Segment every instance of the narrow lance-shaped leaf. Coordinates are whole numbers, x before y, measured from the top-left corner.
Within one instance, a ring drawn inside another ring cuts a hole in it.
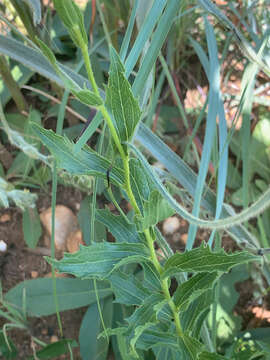
[[[172,276],[179,272],[217,272],[215,271],[223,272],[227,272],[233,267],[242,263],[246,263],[250,261],[257,261],[261,260],[260,257],[244,251],[228,254],[222,249],[216,252],[212,252],[208,245],[202,244],[201,246],[190,251],[187,251],[183,253],[178,253],[174,255],[165,263],[164,268],[163,277],[165,278],[169,276]]]
[[[56,309],[53,294],[53,280],[50,278],[40,278],[25,281],[20,283],[11,289],[5,294],[4,299],[15,306],[19,309],[23,310],[26,304],[26,311],[29,316],[37,316],[37,317],[50,315],[55,313]],[[98,281],[95,288],[93,280],[86,280],[67,278],[57,278],[56,281],[58,307],[59,311],[69,310],[89,305],[96,302],[96,287],[98,290],[99,300],[112,295],[112,291],[108,281]]]
[[[126,142],[132,139],[136,127],[140,119],[141,114],[138,102],[134,97],[129,83],[125,76],[125,70],[122,64],[119,56],[112,46],[110,49],[110,58],[111,62],[109,76],[108,86],[106,90],[106,104],[113,118],[116,130],[121,142]]]
[[[155,190],[155,191],[151,192],[149,200],[144,202],[143,216],[135,216],[135,222],[137,226],[137,230],[141,232],[148,228],[155,225],[159,222],[174,214],[176,212],[171,208],[166,200],[159,192]]]
[[[144,299],[150,295],[150,291],[143,286],[139,280],[135,278],[135,276],[130,274],[128,275],[120,271],[114,271],[108,279],[112,286],[113,291],[116,297],[115,302],[123,304],[127,306],[130,305],[140,305],[144,300]]]
[[[30,8],[33,15],[33,22],[35,26],[41,22],[41,7],[40,0],[23,0],[24,2],[28,4],[29,8]]]
[[[39,137],[43,143],[50,151],[54,156],[58,164],[58,168],[63,169],[72,174],[83,175],[90,175],[99,176],[105,179],[107,178],[107,171],[110,167],[111,163],[109,161],[86,146],[78,153],[74,150],[75,145],[64,136],[57,135],[51,130],[47,130],[33,123],[31,124],[34,131]],[[122,170],[114,166],[110,173],[110,180],[116,185],[124,185],[124,175]]]
[[[181,311],[186,310],[190,302],[194,300],[206,291],[212,289],[216,280],[221,276],[217,272],[207,273],[203,272],[193,276],[188,280],[178,286],[176,291],[174,294],[174,302],[177,308]]]
[[[24,212],[23,213],[23,227],[24,239],[29,248],[35,248],[41,235],[42,235],[42,229],[38,212],[37,212],[36,208],[26,208]]]
[[[209,289],[196,299],[192,301],[186,310],[180,313],[180,320],[183,330],[195,337],[198,338],[203,322],[205,318],[209,312],[209,309],[214,300],[213,291]]]
[[[149,261],[149,251],[143,244],[115,243],[107,243],[96,243],[88,247],[84,246],[81,246],[79,251],[73,254],[66,253],[64,257],[60,261],[50,258],[46,258],[50,264],[54,264],[55,268],[62,272],[69,273],[77,277],[86,278],[107,278],[117,266],[120,262],[123,265],[139,261],[142,262]]]
[[[85,30],[83,18],[81,11],[73,0],[54,0],[54,6],[61,20],[64,24],[68,31],[74,43],[80,48],[81,48],[83,44],[87,45],[88,41],[87,36]]]
[[[130,170],[130,174],[131,186],[135,199],[142,214],[143,212],[143,206],[144,200],[149,200],[150,195],[151,191],[155,190],[155,186],[153,182],[150,178],[146,173],[141,163],[138,159],[134,158],[131,158],[129,162]]]
[[[125,218],[121,215],[117,216],[112,214],[109,210],[98,209],[95,213],[96,215],[96,220],[100,222],[105,225],[115,238],[118,242],[122,242],[137,243],[142,241],[140,234],[136,231],[136,226],[127,222]]]
[[[221,355],[219,355],[215,353],[211,353],[207,351],[204,351],[199,354],[198,360],[228,360],[228,358]]]
[[[97,107],[103,104],[103,99],[92,91],[88,89],[84,86],[84,89],[81,89],[76,82],[63,71],[58,64],[54,54],[50,48],[42,41],[39,39],[37,39],[39,45],[42,52],[50,62],[56,72],[62,80],[66,89],[70,90],[77,99],[83,103],[89,106]]]
[[[154,348],[162,345],[163,346],[167,346],[175,349],[179,349],[179,344],[177,335],[175,333],[167,332],[162,331],[160,327],[157,325],[149,325],[140,335],[140,336],[137,341],[136,346],[136,347],[144,350],[148,350],[150,348]]]
[[[132,333],[136,328],[138,326],[143,325],[147,322],[156,322],[156,315],[154,311],[153,312],[153,307],[157,304],[164,301],[164,296],[160,293],[152,293],[154,294],[149,295],[143,302],[133,313],[128,319],[126,319],[129,324],[129,329]]]
[[[86,89],[84,89],[77,91],[71,89],[72,92],[76,97],[78,99],[84,104],[95,107],[101,106],[103,103],[103,101],[100,96],[96,95],[93,91],[89,91],[91,90],[84,88]]]

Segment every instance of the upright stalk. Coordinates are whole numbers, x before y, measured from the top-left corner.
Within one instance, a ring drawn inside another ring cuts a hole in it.
[[[135,213],[139,215],[141,213],[132,190],[131,185],[130,178],[129,157],[129,153],[126,153],[121,143],[111,118],[104,104],[98,107],[98,109],[102,114],[110,130],[113,139],[121,157],[123,164],[125,179],[125,189]],[[164,296],[168,302],[173,315],[176,329],[176,331],[179,337],[183,337],[183,331],[180,324],[179,313],[170,295],[168,283],[168,279],[162,279],[161,282],[162,289]],[[150,258],[160,276],[163,272],[163,268],[159,262],[155,251],[154,244],[154,240],[151,235],[149,227],[148,229],[144,230],[144,233],[150,253]],[[92,86],[94,93],[99,96],[99,92],[93,73],[90,59],[88,53],[88,47],[84,44],[81,48],[89,80]]]

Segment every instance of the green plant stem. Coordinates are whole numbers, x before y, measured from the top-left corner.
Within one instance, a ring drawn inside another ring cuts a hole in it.
[[[145,229],[144,232],[147,242],[148,247],[150,251],[150,255],[153,263],[155,267],[159,274],[161,274],[163,270],[162,267],[159,262],[157,258],[156,253],[154,247],[154,242],[151,236],[149,229]]]
[[[180,323],[179,314],[170,294],[168,285],[168,281],[167,279],[163,279],[162,281],[161,279],[161,284],[164,295],[166,299],[167,300],[173,314],[174,319],[177,333],[179,337],[183,337],[183,333],[182,328]],[[163,269],[158,260],[157,257],[154,247],[154,242],[151,236],[149,229],[146,229],[144,232],[150,252],[151,259],[156,269],[161,276]]]
[[[115,144],[119,152],[123,162],[123,166],[125,171],[125,189],[127,193],[133,207],[136,213],[140,215],[140,211],[138,207],[134,196],[131,187],[130,181],[129,158],[128,154],[126,154],[120,141],[118,135],[114,126],[111,118],[107,110],[104,105],[97,107],[101,112],[109,128]],[[88,49],[87,45],[83,45],[81,49],[85,64],[89,80],[91,83],[94,93],[99,96],[99,92],[93,73],[90,59],[88,53]]]
[[[97,108],[102,114],[109,128],[114,141],[117,148],[120,154],[123,160],[126,156],[125,152],[122,146],[112,121],[108,112],[104,105],[102,105]],[[88,48],[86,44],[83,44],[81,48],[84,61],[89,80],[92,86],[93,90],[96,95],[100,96],[97,84],[96,83],[94,76],[90,59],[88,52]]]
[[[88,51],[88,47],[87,44],[83,44],[81,48],[82,53],[86,69],[89,80],[93,88],[94,93],[99,96],[99,92],[98,87],[95,80],[92,68]]]
[[[167,300],[173,314],[176,330],[179,337],[182,338],[183,336],[183,331],[180,322],[179,313],[173,301],[169,292],[168,281],[169,280],[165,279],[161,281],[161,283],[164,295]]]
[[[125,177],[125,179],[126,191],[129,198],[132,206],[137,214],[140,214],[140,210],[139,209],[135,198],[131,187],[130,181],[130,177],[129,160],[129,156],[127,155],[126,154],[124,158],[122,158],[123,162]]]
[[[138,206],[131,187],[130,178],[129,157],[129,153],[126,154],[121,143],[111,118],[104,104],[98,107],[98,109],[102,114],[110,130],[113,139],[117,148],[122,159],[123,163],[125,178],[125,189],[126,191],[132,206],[136,214],[140,214],[140,210]],[[175,305],[169,293],[168,281],[168,279],[161,280],[162,289],[165,297],[172,311],[178,336],[181,337],[183,336],[183,332],[180,323],[179,314]],[[88,53],[88,48],[86,44],[83,44],[81,48],[89,80],[91,83],[94,93],[99,96],[99,92],[94,76],[90,60]],[[145,237],[147,241],[151,259],[156,269],[161,276],[163,269],[158,260],[157,257],[154,246],[154,241],[148,228],[144,232]]]

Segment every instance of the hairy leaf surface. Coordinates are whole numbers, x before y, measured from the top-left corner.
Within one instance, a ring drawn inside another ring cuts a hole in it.
[[[150,295],[150,291],[143,287],[140,281],[136,279],[134,275],[130,274],[126,274],[120,271],[114,271],[108,279],[112,285],[113,291],[116,297],[115,302],[120,303],[126,305],[140,305],[144,300],[144,299]]]
[[[100,210],[96,210],[96,220],[100,222],[105,225],[115,238],[117,242],[121,242],[138,243],[142,241],[140,235],[136,230],[136,225],[128,223],[124,217],[120,215],[114,215],[108,210],[98,209]]]
[[[209,247],[202,244],[201,246],[190,251],[187,251],[183,253],[178,253],[174,255],[165,263],[163,277],[172,276],[179,272],[216,272],[214,271],[227,272],[233,267],[242,263],[246,263],[250,261],[257,261],[261,259],[259,257],[245,251],[228,254],[222,249],[217,252],[213,252]]]
[[[213,293],[210,289],[193,301],[192,301],[188,307],[185,311],[180,313],[180,319],[183,330],[187,332],[191,332],[195,338],[197,333],[199,335],[202,324],[202,319],[204,320],[206,315],[208,312],[209,308],[213,301]]]
[[[39,137],[43,143],[50,151],[54,156],[57,162],[59,168],[66,170],[70,173],[79,175],[81,174],[99,176],[106,179],[107,175],[107,171],[110,167],[111,163],[109,161],[86,146],[77,154],[74,150],[75,144],[70,141],[65,137],[56,134],[51,130],[47,130],[35,124],[32,124],[32,128]],[[110,174],[111,182],[117,185],[123,185],[124,181],[124,177],[123,170],[113,167]]]
[[[111,62],[110,66],[108,86],[106,90],[106,103],[114,119],[116,130],[121,142],[126,142],[132,139],[135,129],[140,119],[141,111],[138,102],[134,97],[129,83],[125,76],[125,70],[122,64],[119,56],[112,46],[110,49],[110,58]]]
[[[141,216],[136,215],[135,220],[137,227],[138,231],[142,232],[150,227],[155,225],[159,222],[174,214],[175,212],[170,206],[166,200],[159,192],[155,190],[155,191],[151,192],[149,199],[144,201],[143,214],[145,215]]]
[[[181,311],[186,310],[190,302],[194,300],[206,291],[212,289],[215,282],[219,277],[219,275],[217,272],[207,273],[203,272],[193,276],[188,280],[178,286],[176,291],[174,294],[174,300],[175,304]]]
[[[216,353],[212,353],[205,351],[204,351],[199,354],[198,360],[228,360],[228,358],[221,355],[215,354]]]
[[[77,277],[86,278],[105,278],[109,276],[111,272],[118,267],[120,262],[122,266],[129,263],[149,261],[149,251],[143,244],[113,243],[105,242],[103,243],[96,243],[90,246],[81,246],[79,251],[73,254],[66,253],[62,260],[57,261],[56,259],[47,258],[48,262],[52,264],[61,272],[69,273]]]

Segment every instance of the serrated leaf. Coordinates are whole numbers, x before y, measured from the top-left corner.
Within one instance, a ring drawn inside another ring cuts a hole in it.
[[[97,107],[103,104],[103,102],[102,98],[94,93],[94,92],[87,89],[83,89],[85,90],[80,90],[78,91],[72,90],[72,93],[83,103],[89,106]]]
[[[53,314],[56,312],[55,302],[53,295],[53,280],[50,278],[41,278],[39,279],[27,280],[18,284],[7,292],[4,297],[6,301],[17,306],[18,309],[24,309],[26,303],[26,311],[29,316],[45,316]],[[57,294],[59,311],[63,311],[82,307],[90,304],[96,302],[96,294],[93,281],[68,278],[57,278],[56,281]],[[111,288],[108,282],[97,282],[98,294],[100,299],[104,298],[112,294]]]
[[[185,332],[191,332],[195,338],[197,333],[199,335],[202,324],[202,319],[204,320],[209,308],[213,301],[213,292],[210,290],[208,290],[199,297],[192,302],[185,311],[180,313],[180,320],[182,327]]]
[[[213,272],[218,271],[223,272],[227,272],[233,267],[242,263],[246,263],[250,261],[261,261],[260,257],[252,254],[245,251],[237,252],[228,254],[222,249],[216,252],[211,251],[208,245],[203,244],[199,247],[183,253],[178,253],[174,255],[165,263],[163,277],[165,278],[169,276],[172,276],[179,272]]]
[[[136,309],[130,317],[126,319],[129,325],[129,331],[134,332],[138,326],[142,326],[146,323],[157,322],[157,320],[155,312],[153,311],[153,307],[158,304],[164,301],[164,296],[160,293],[155,293],[157,294],[152,294],[145,298],[142,304],[138,307]],[[134,336],[132,335],[131,334],[130,339]]]
[[[203,348],[203,344],[194,338],[193,338],[186,334],[184,334],[182,338],[179,339],[179,349],[164,345],[159,348],[153,350],[157,356],[157,360],[177,360],[181,359],[188,360],[197,360],[197,357],[200,352]]]
[[[134,194],[137,204],[141,211],[142,214],[143,212],[143,206],[144,200],[149,200],[149,198],[151,191],[155,190],[155,188],[154,184],[151,180],[147,175],[143,168],[141,163],[138,159],[132,158],[131,158],[129,162],[130,170],[130,177],[132,190]]]
[[[199,354],[204,348],[203,344],[198,341],[198,340],[186,334],[185,333],[181,339],[183,342],[185,346],[187,354],[192,360],[196,360]],[[186,357],[185,358],[186,360]]]
[[[120,215],[119,216],[113,215],[109,210],[97,209],[95,215],[96,213],[96,220],[100,222],[105,225],[115,238],[118,242],[122,242],[137,243],[142,242],[140,235],[136,230],[136,225],[127,223],[124,217]]]
[[[176,350],[180,348],[179,347],[178,338],[176,334],[170,332],[166,332],[162,331],[160,327],[157,325],[151,325],[143,331],[137,341],[136,346],[137,348],[145,350],[161,346],[165,346],[176,349]]]
[[[174,214],[175,212],[161,194],[156,190],[151,192],[149,200],[144,201],[143,210],[143,216],[137,215],[135,216],[134,220],[136,224],[138,231],[142,232],[150,227],[155,225],[159,222]]]
[[[136,279],[134,275],[130,274],[128,275],[120,271],[115,271],[108,279],[110,282],[114,293],[116,297],[115,302],[120,303],[126,305],[140,305],[144,300],[144,299],[150,295],[150,291],[143,287],[140,281]]]
[[[215,353],[211,353],[207,351],[204,351],[199,354],[198,360],[228,360],[228,358],[217,354]]]
[[[194,300],[206,291],[212,289],[215,282],[220,276],[217,272],[207,273],[203,272],[195,275],[185,282],[179,285],[176,290],[174,294],[174,301],[177,308],[181,311],[186,310],[190,302]]]
[[[136,261],[144,262],[149,260],[149,251],[143,244],[115,243],[107,243],[96,243],[90,246],[81,246],[79,251],[73,254],[66,253],[62,259],[58,261],[54,259],[48,258],[47,259],[50,264],[54,264],[55,268],[62,272],[71,274],[81,278],[107,278],[116,267],[120,261],[123,264],[134,263],[134,256]]]
[[[156,360],[177,360],[181,359],[182,355],[183,355],[182,351],[178,350],[179,349],[171,348],[166,346],[161,346],[156,349],[155,347],[154,351],[156,358]]]
[[[150,263],[143,263],[142,265],[144,272],[144,278],[143,285],[148,289],[156,292],[157,291],[161,291],[161,284],[159,275],[153,264],[149,262]]]
[[[34,131],[39,137],[43,143],[50,151],[54,155],[58,165],[58,167],[67,171],[72,174],[83,175],[90,175],[99,176],[105,179],[107,178],[107,171],[111,165],[109,161],[86,146],[78,153],[74,150],[75,144],[70,141],[64,136],[57,135],[51,130],[47,130],[35,124],[31,124]],[[114,166],[110,173],[110,180],[116,185],[123,185],[125,181],[123,171]]]
[[[36,208],[27,208],[23,213],[23,229],[24,239],[29,248],[35,248],[37,244],[42,233],[42,229],[38,212],[37,212]]]
[[[110,58],[111,62],[110,66],[108,86],[106,90],[106,104],[112,115],[115,123],[115,127],[121,142],[127,142],[132,139],[136,127],[140,119],[141,111],[138,102],[134,97],[129,83],[125,76],[125,70],[122,64],[119,56],[112,46],[110,48]]]

